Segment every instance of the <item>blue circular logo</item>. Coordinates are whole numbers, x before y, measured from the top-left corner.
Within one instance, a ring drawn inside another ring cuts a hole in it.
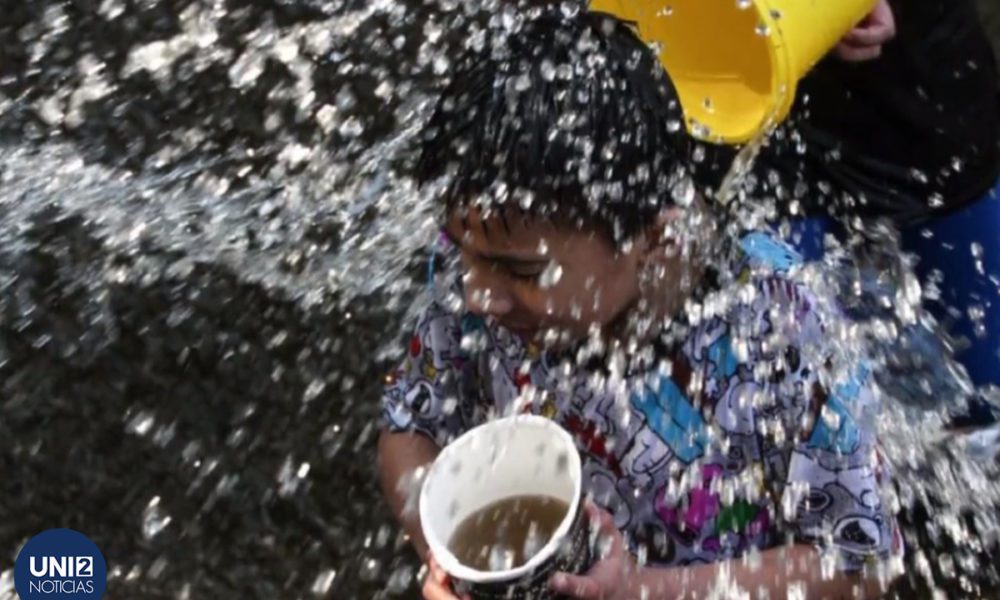
[[[107,569],[104,557],[95,544],[84,535],[74,530],[60,528],[45,531],[31,538],[20,551],[15,562],[14,575],[16,592],[21,600],[65,599],[84,600],[99,600],[105,591]]]

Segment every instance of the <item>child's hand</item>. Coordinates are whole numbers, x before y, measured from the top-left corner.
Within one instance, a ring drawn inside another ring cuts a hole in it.
[[[861,62],[875,59],[881,55],[883,45],[895,37],[896,33],[895,18],[892,9],[887,0],[880,0],[873,11],[856,27],[847,34],[840,42],[835,49],[835,53],[840,59],[851,62]]]
[[[424,600],[460,600],[452,591],[447,574],[439,567],[431,556],[428,563],[429,574],[425,580],[422,590]],[[468,600],[464,598],[461,600]]]
[[[598,528],[599,544],[605,549],[600,559],[584,577],[565,573],[555,573],[548,584],[552,590],[568,597],[583,600],[630,600],[640,597],[634,586],[637,567],[625,546],[623,537],[614,524],[613,517],[605,511],[588,502],[585,507],[593,525]]]

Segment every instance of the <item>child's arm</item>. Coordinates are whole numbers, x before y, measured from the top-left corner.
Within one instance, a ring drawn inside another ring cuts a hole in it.
[[[378,472],[383,492],[392,511],[423,560],[428,561],[427,548],[420,528],[418,506],[422,468],[433,462],[442,446],[450,439],[470,427],[465,398],[459,391],[464,360],[459,350],[462,334],[459,317],[444,309],[440,303],[432,303],[418,322],[415,333],[409,340],[406,355],[399,367],[388,377],[382,400],[382,430],[378,446]]]
[[[705,598],[715,594],[719,597],[738,597],[740,589],[755,598],[761,590],[766,592],[766,597],[783,598],[792,587],[799,586],[805,598],[847,599],[879,597],[883,592],[879,581],[856,573],[837,572],[824,574],[820,552],[811,546],[799,544],[761,552],[754,566],[749,559],[738,559],[711,564],[671,568],[638,567],[626,549],[620,533],[608,513],[589,506],[602,534],[611,539],[608,554],[583,577],[560,573],[553,577],[549,585],[555,592],[581,600],[617,600]]]
[[[440,450],[432,440],[419,433],[392,433],[384,430],[380,436],[378,444],[378,469],[383,492],[396,519],[402,526],[422,560],[426,562],[428,558],[428,549],[422,534],[417,507],[419,480],[415,475],[421,467],[428,466],[436,457]]]
[[[850,62],[861,62],[876,59],[881,56],[884,45],[892,40],[896,35],[896,23],[892,7],[887,0],[880,0],[870,14],[860,23],[841,39],[840,43],[835,47],[834,54],[842,60]]]
[[[756,597],[761,589],[774,598],[782,597],[797,585],[803,593],[800,598],[824,598],[829,599],[878,598],[883,592],[877,580],[850,573],[835,573],[824,578],[819,552],[814,547],[799,544],[784,548],[777,548],[761,552],[759,563],[755,569],[742,559],[678,569],[663,569],[647,568],[640,573],[639,584],[648,590],[648,598],[704,598],[713,590],[727,589],[734,585]],[[723,593],[727,598],[736,594]],[[640,598],[642,594],[638,593],[632,597]]]
[[[858,575],[836,574],[832,578],[822,579],[819,553],[811,546],[795,545],[788,548],[769,550],[761,553],[759,563],[754,570],[742,560],[677,568],[643,568],[627,579],[624,586],[595,581],[590,577],[565,576],[564,580],[553,586],[555,590],[572,598],[611,600],[665,599],[704,598],[721,591],[721,597],[738,597],[740,590],[757,598],[764,591],[764,597],[782,598],[794,587],[802,591],[800,598],[830,599],[879,598],[883,592],[877,580],[865,579]],[[613,595],[615,589],[625,589],[623,595]]]

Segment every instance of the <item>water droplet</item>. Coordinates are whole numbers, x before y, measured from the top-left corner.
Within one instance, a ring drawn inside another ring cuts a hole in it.
[[[562,113],[558,118],[556,124],[557,128],[564,131],[569,131],[573,130],[577,122],[578,115],[572,111]]]
[[[232,65],[229,71],[229,77],[233,85],[238,88],[244,88],[249,87],[254,84],[264,71],[265,61],[265,56],[256,50],[248,50]]]
[[[488,567],[490,571],[505,571],[513,568],[515,555],[514,550],[498,544],[490,547],[488,559]]]
[[[697,121],[692,119],[691,124],[691,132],[693,136],[699,139],[708,139],[711,135],[711,129],[706,125]]]
[[[355,138],[361,135],[364,131],[364,127],[359,119],[355,116],[351,116],[341,124],[338,130],[341,136],[348,138]]]
[[[303,402],[309,402],[320,396],[326,388],[326,381],[317,377],[316,379],[312,380],[303,393],[303,397],[302,398]]]
[[[141,436],[147,435],[155,424],[155,418],[152,412],[144,411],[139,411],[128,423],[126,430],[130,433]]]
[[[561,280],[563,273],[562,267],[555,261],[550,261],[539,277],[539,287],[545,289],[553,287]]]
[[[529,524],[529,528],[525,538],[524,545],[522,549],[522,556],[525,561],[529,560],[537,554],[544,546],[549,541],[540,534],[538,525],[535,521]]]
[[[330,591],[337,576],[337,572],[336,569],[329,568],[318,573],[310,589],[313,594],[319,596],[324,596]]]
[[[63,107],[63,102],[56,96],[52,96],[39,101],[36,105],[37,115],[50,125],[57,125],[61,123],[65,117],[65,113]]]
[[[336,94],[334,100],[336,107],[339,111],[349,111],[357,106],[357,96],[353,93],[349,87],[343,87]]]
[[[375,95],[384,101],[388,101],[392,99],[395,86],[388,81],[382,81],[375,90]]]
[[[277,480],[279,484],[278,494],[282,497],[288,497],[294,495],[299,489],[302,479],[297,476],[298,469],[295,467],[291,457],[287,456],[282,464],[277,476]]]
[[[160,496],[154,496],[150,501],[143,513],[142,524],[142,534],[145,539],[150,540],[160,534],[171,522],[171,517],[163,511],[160,505]]]
[[[683,177],[672,187],[671,192],[674,202],[683,207],[691,206],[695,199],[696,195],[696,188],[693,180],[689,177]]]
[[[762,563],[762,558],[760,550],[754,545],[753,544],[745,555],[745,560],[748,567],[751,572],[755,572],[761,569]]]
[[[553,81],[556,76],[556,69],[554,65],[550,59],[546,58],[541,61],[540,67],[540,72],[543,78],[547,81]]]
[[[312,149],[301,144],[293,143],[284,147],[278,156],[278,160],[287,164],[292,167],[298,166],[309,158],[312,153]]]
[[[408,591],[414,577],[413,568],[408,565],[404,565],[397,568],[390,574],[386,584],[386,591],[393,595],[401,595]]]
[[[285,63],[291,63],[299,54],[300,49],[297,40],[290,36],[280,39],[275,45],[272,50],[276,58]]]
[[[569,0],[563,0],[560,4],[560,10],[563,16],[568,19],[574,18],[581,11],[581,4],[579,1]]]
[[[106,19],[109,20],[113,20],[122,14],[123,14],[126,8],[121,0],[103,0],[98,9],[98,13]]]
[[[556,473],[563,473],[567,471],[569,467],[569,457],[564,453],[560,453],[556,458],[556,466],[555,464]]]
[[[359,576],[362,581],[369,582],[374,582],[379,578],[382,568],[382,564],[380,560],[372,557],[362,559],[361,567],[359,572]]]

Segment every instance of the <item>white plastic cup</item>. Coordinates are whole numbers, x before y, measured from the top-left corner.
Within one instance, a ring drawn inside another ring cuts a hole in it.
[[[506,598],[551,598],[547,585],[549,577],[556,571],[580,573],[589,568],[592,555],[588,530],[582,508],[581,465],[579,454],[570,435],[558,425],[543,417],[524,415],[495,420],[468,431],[444,449],[430,468],[421,491],[419,510],[424,537],[436,562],[451,578],[457,592],[479,599]],[[522,565],[504,571],[481,571],[462,564],[447,547],[451,537],[466,517],[500,500],[521,495],[543,495],[562,500],[569,508],[553,535],[541,549]]]

